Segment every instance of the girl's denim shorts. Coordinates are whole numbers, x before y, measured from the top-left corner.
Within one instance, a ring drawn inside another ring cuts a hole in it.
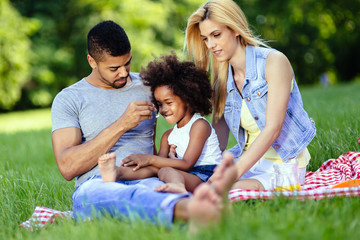
[[[206,182],[212,175],[216,166],[218,166],[215,164],[213,165],[206,165],[196,166],[192,168],[189,172],[191,174],[193,174],[200,178],[202,181]]]

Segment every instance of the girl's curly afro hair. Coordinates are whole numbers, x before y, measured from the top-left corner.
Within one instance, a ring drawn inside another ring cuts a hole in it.
[[[151,89],[153,99],[153,103],[157,106],[154,96],[154,92],[157,87],[166,86],[172,90],[174,94],[180,97],[184,103],[188,105],[192,114],[197,113],[204,115],[209,115],[212,111],[212,103],[211,105],[212,89],[209,80],[209,76],[208,72],[197,68],[193,62],[189,61],[179,61],[176,55],[173,53],[170,55],[165,55],[151,62],[147,65],[146,69],[142,68],[140,74],[140,76],[145,85],[150,87]]]

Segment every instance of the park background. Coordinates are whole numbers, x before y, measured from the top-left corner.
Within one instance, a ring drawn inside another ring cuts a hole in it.
[[[103,20],[112,20],[122,25],[128,34],[133,48],[132,71],[138,71],[156,56],[174,51],[182,58],[187,58],[182,50],[187,17],[205,1],[197,0],[55,0],[0,0],[0,227],[0,239],[116,239],[120,238],[137,239],[181,239],[185,238],[208,239],[319,239],[345,239],[360,235],[359,198],[340,198],[317,201],[302,201],[287,199],[276,199],[269,201],[247,201],[234,204],[234,214],[215,228],[197,238],[186,235],[186,228],[181,224],[175,225],[171,230],[161,227],[155,227],[139,222],[130,225],[125,221],[115,221],[111,218],[79,224],[71,221],[61,221],[57,224],[39,231],[29,232],[18,225],[28,219],[37,205],[64,211],[71,210],[71,194],[75,183],[65,181],[57,169],[51,146],[51,131],[50,108],[54,96],[62,89],[88,75],[91,70],[86,59],[86,35],[92,26]],[[298,0],[281,1],[249,0],[238,1],[254,33],[267,41],[269,45],[285,53],[291,62],[303,97],[305,108],[316,121],[317,136],[308,147],[312,157],[308,170],[315,171],[325,161],[350,151],[360,151],[357,141],[360,136],[360,70],[359,51],[360,1]],[[162,117],[158,119],[156,145],[162,134],[169,127]],[[229,146],[235,143],[230,139]]]
[[[0,112],[50,106],[55,95],[63,88],[88,75],[90,70],[86,57],[86,36],[91,27],[103,20],[112,20],[123,26],[130,38],[133,56],[132,71],[138,71],[156,56],[174,50],[183,58],[182,49],[187,17],[205,1],[199,0],[106,0],[102,1],[92,0],[0,0]],[[275,0],[271,1],[261,0],[238,0],[237,3],[242,7],[255,34],[268,41],[269,45],[283,52],[289,59],[294,69],[298,83],[302,85],[319,84],[321,78],[325,84],[352,81],[360,76],[360,49],[358,45],[360,38],[360,0],[335,1],[331,0]]]

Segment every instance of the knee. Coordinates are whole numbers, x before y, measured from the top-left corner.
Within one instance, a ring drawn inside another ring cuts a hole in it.
[[[158,172],[158,177],[161,181],[165,181],[164,180],[166,177],[167,176],[170,174],[172,174],[175,170],[173,168],[169,167],[163,167],[165,168],[161,168]]]
[[[238,188],[243,189],[262,190],[265,190],[265,188],[261,182],[255,179],[244,179],[236,182],[234,184],[231,188],[234,189]]]
[[[266,189],[265,188],[261,182],[259,181],[258,180],[255,184],[255,189],[262,191]]]
[[[261,190],[265,190],[265,187],[264,186],[259,180],[255,179],[250,179],[252,180],[248,182],[249,189],[253,189],[263,191]]]

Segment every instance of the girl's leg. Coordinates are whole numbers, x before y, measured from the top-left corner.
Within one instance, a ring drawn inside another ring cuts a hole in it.
[[[186,172],[179,170],[174,169],[170,167],[165,167],[167,168],[161,168],[158,173],[158,176],[160,180],[165,182],[166,184],[160,186],[156,188],[156,191],[167,192],[178,193],[193,192],[196,187],[203,182],[202,181],[202,180],[196,176],[187,172]]]
[[[102,178],[104,182],[115,182],[121,180],[135,180],[147,178],[156,176],[158,171],[158,168],[152,166],[141,168],[138,170],[134,172],[132,167],[119,167],[115,165],[116,161],[116,155],[115,153],[111,153],[109,154],[105,154],[100,157],[98,161],[98,164]]]

